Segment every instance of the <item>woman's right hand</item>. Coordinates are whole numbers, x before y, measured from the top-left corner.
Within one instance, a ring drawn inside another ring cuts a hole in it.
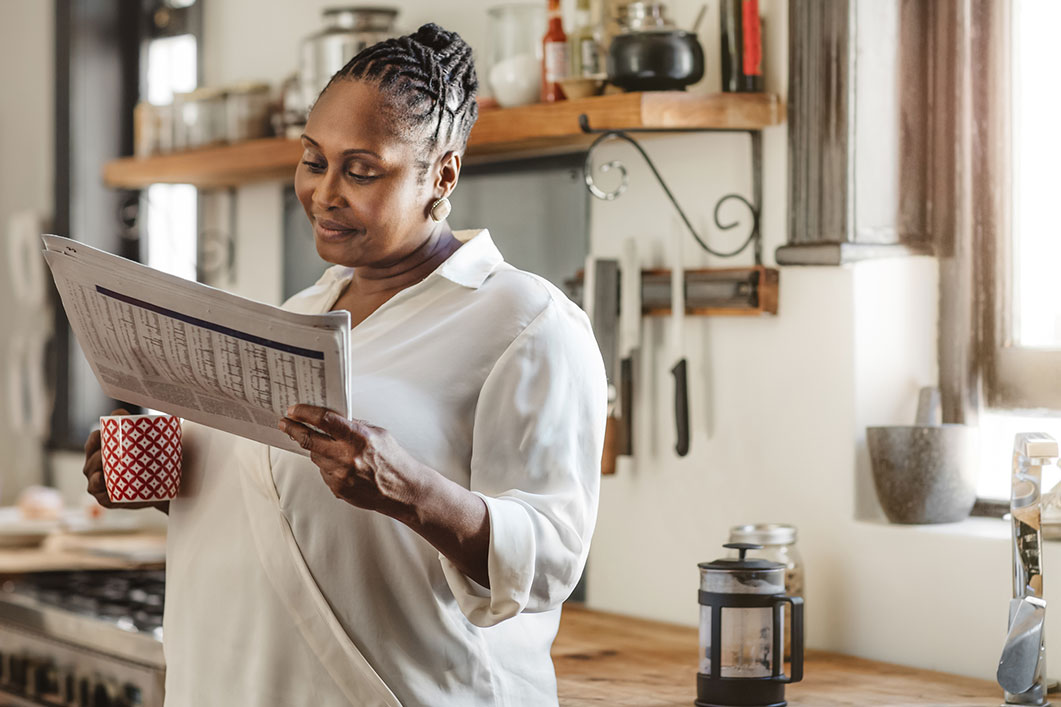
[[[106,508],[130,509],[151,508],[157,508],[164,513],[168,513],[168,502],[145,502],[116,504],[111,501],[107,492],[104,480],[100,430],[96,430],[91,433],[85,444],[85,454],[86,458],[83,472],[87,481],[87,491],[102,506]],[[131,414],[126,410],[120,408],[110,413],[112,415],[126,415]]]

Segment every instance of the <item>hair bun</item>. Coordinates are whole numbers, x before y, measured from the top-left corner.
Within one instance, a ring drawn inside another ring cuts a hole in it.
[[[410,38],[420,44],[436,52],[439,52],[448,48],[455,44],[464,44],[464,40],[455,32],[451,32],[446,30],[434,23],[428,23],[421,26]]]

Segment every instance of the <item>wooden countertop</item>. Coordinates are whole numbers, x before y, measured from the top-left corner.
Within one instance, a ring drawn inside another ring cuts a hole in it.
[[[636,707],[690,707],[694,703],[698,644],[697,629],[591,611],[574,605],[566,605],[553,652],[558,681],[560,704],[566,707],[609,705]],[[995,683],[824,652],[810,651],[805,663],[804,680],[788,687],[785,694],[790,707],[904,707],[908,705],[931,705],[935,707],[996,707],[1002,702],[1002,690]]]
[[[0,576],[14,575],[31,572],[63,571],[68,570],[107,570],[150,569],[164,567],[166,537],[161,531],[146,531],[112,534],[86,534],[55,531],[43,539],[40,544],[27,547],[0,547]]]

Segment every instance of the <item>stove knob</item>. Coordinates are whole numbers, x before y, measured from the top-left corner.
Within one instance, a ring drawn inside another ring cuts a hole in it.
[[[9,683],[18,690],[23,690],[26,685],[26,667],[24,657],[16,655],[9,656]]]
[[[93,692],[92,707],[113,707],[110,691],[107,688],[103,683],[97,683]]]
[[[105,680],[101,679],[95,686],[93,693],[93,707],[127,707],[128,703],[124,700],[116,683],[109,680]]]
[[[92,685],[88,677],[83,677],[78,681],[77,692],[77,707],[92,707],[92,703],[91,699],[92,695]]]
[[[60,699],[62,692],[60,685],[60,679],[58,670],[55,664],[49,661],[42,661],[35,664],[34,688],[37,696],[53,700]]]
[[[76,676],[72,670],[66,673],[64,680],[65,685],[63,695],[63,704],[76,707],[77,703],[77,685]]]
[[[22,683],[22,687],[24,691],[28,696],[32,697],[37,694],[37,677],[39,670],[39,664],[37,660],[31,657],[28,657],[23,660],[25,675]]]
[[[26,656],[22,661],[24,675],[22,686],[27,695],[33,697],[41,697],[47,695],[49,690],[55,682],[54,667],[47,659],[30,656]]]
[[[143,694],[141,688],[134,684],[130,683],[126,683],[123,687],[124,698],[129,707],[142,707],[143,703]]]

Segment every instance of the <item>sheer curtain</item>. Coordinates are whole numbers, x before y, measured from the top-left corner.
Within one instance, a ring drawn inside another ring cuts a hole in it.
[[[929,129],[931,150],[929,167],[928,218],[935,238],[940,270],[940,382],[945,422],[976,424],[985,399],[985,384],[989,385],[997,317],[995,296],[1001,275],[999,245],[1008,231],[1009,133],[1009,0],[935,0],[928,4],[930,19]]]

